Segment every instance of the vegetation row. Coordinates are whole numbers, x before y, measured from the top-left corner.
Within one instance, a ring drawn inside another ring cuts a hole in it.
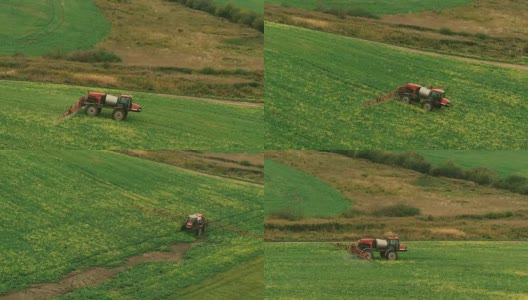
[[[224,18],[232,22],[246,25],[258,30],[261,32],[264,32],[264,22],[263,15],[259,15],[258,13],[250,11],[236,7],[229,3],[223,5],[214,3],[212,0],[167,0],[171,2],[176,2],[184,5],[193,9],[204,11],[213,15]]]
[[[425,157],[415,152],[396,153],[387,151],[377,150],[337,150],[332,152],[350,157],[367,159],[373,162],[398,166],[434,176],[468,180],[479,184],[507,190],[517,193],[528,195],[528,178],[518,175],[512,175],[502,178],[498,177],[495,171],[487,168],[477,167],[476,168],[464,169],[450,160],[435,166],[425,159]]]

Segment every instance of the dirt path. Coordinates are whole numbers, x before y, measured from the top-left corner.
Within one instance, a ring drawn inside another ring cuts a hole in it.
[[[173,95],[169,94],[155,93],[151,93],[154,95],[166,97],[177,98],[177,99],[188,100],[199,101],[211,103],[222,104],[238,106],[253,107],[263,107],[264,105],[263,103],[249,102],[244,101],[228,100],[216,99],[210,98],[206,98],[187,96]]]
[[[0,300],[38,300],[51,299],[57,296],[65,294],[79,288],[96,286],[110,279],[120,272],[124,271],[142,263],[151,262],[178,262],[182,260],[182,255],[193,246],[193,244],[181,243],[172,246],[170,252],[150,252],[128,258],[125,265],[113,268],[107,268],[95,267],[84,270],[72,272],[56,282],[42,283],[34,285],[22,291],[0,296]]]

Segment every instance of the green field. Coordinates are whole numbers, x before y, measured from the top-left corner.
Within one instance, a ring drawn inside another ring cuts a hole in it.
[[[467,168],[483,167],[496,171],[498,176],[519,175],[528,177],[528,151],[509,151],[505,150],[501,151],[471,151],[473,150],[457,151],[429,150],[419,150],[417,152],[425,156],[428,161],[435,165],[451,160],[462,167]]]
[[[528,80],[528,73],[524,71],[471,63],[407,52],[368,42],[291,26],[267,23],[265,36],[266,78],[265,93],[266,149],[457,149],[490,150],[505,149],[512,150],[528,148],[526,115],[528,115],[527,91],[519,88]],[[453,104],[451,108],[428,112],[415,105],[410,106],[398,101],[392,101],[365,108],[362,104],[410,82],[426,85],[442,86]]]
[[[263,0],[214,0],[215,3],[223,4],[227,4],[229,3],[236,7],[238,7],[260,13],[264,13],[264,5]]]
[[[351,202],[335,189],[316,178],[308,174],[268,159],[265,159],[265,203],[264,207],[265,215],[269,216],[271,213],[285,209],[289,210],[301,216],[306,217],[329,216],[338,215],[351,207]]]
[[[154,250],[167,250],[169,245],[178,242],[202,242],[186,253],[183,263],[165,262],[140,264],[119,274],[110,281],[98,287],[77,290],[66,298],[73,299],[85,299],[90,295],[96,298],[125,296],[146,299],[165,299],[177,297],[184,289],[232,269],[240,263],[249,262],[262,255],[262,205],[263,189],[207,176],[197,175],[181,169],[112,152],[96,151],[0,151],[0,186],[0,223],[10,225],[0,227],[0,254],[3,266],[0,271],[0,295],[36,283],[54,281],[74,270],[93,266],[114,267],[122,264],[126,257]],[[196,210],[209,217],[210,225],[206,237],[198,240],[190,235],[180,232],[179,228],[185,215]]]
[[[395,262],[383,261],[368,262],[353,257],[345,251],[328,244],[281,244],[265,243],[265,299],[379,299],[386,298],[409,299],[423,299],[425,294],[432,299],[524,299],[528,297],[528,285],[525,284],[528,276],[525,266],[528,262],[527,242],[404,242],[409,248],[409,252],[400,255],[400,260]]]
[[[387,0],[322,0],[264,0],[266,4],[286,5],[292,7],[297,7],[305,9],[316,9],[321,2],[326,8],[335,8],[344,9],[361,8],[375,14],[389,14],[408,13],[426,11],[434,11],[442,9],[450,8],[471,3],[473,0],[449,0],[445,1],[439,0],[405,0],[401,1]]]
[[[55,50],[68,52],[92,47],[104,38],[110,31],[110,25],[96,6],[91,0],[70,0],[66,1],[56,0],[39,1],[33,0],[3,0],[0,5],[0,55],[12,55],[16,54],[33,55],[43,55]]]
[[[261,149],[263,142],[263,109],[259,107],[248,107],[179,99],[175,97],[163,96],[138,92],[116,91],[94,88],[37,83],[5,81],[0,81],[0,105],[5,108],[0,113],[2,124],[0,128],[0,149],[152,149],[192,149],[196,150],[203,149],[213,150],[228,149],[232,151],[239,149]],[[124,122],[116,122],[111,118],[112,110],[104,109],[99,117],[90,117],[81,112],[57,124],[57,118],[82,96],[86,94],[88,90],[132,94],[135,101],[141,105],[143,110],[141,113],[131,113]]]

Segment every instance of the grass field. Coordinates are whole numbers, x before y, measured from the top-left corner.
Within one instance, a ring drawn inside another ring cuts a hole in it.
[[[370,262],[358,259],[330,244],[281,244],[265,243],[265,299],[319,299],[400,298],[415,299],[428,295],[434,299],[494,299],[498,298],[523,299],[528,298],[528,287],[525,283],[528,274],[523,266],[528,262],[528,255],[525,249],[528,245],[526,242],[409,242],[401,241],[409,247],[409,252],[400,254],[400,260],[395,262],[381,261]]]
[[[265,204],[264,208],[266,216],[282,210],[287,210],[298,217],[309,217],[338,215],[351,207],[351,202],[335,189],[311,175],[276,162],[267,158],[265,161]]]
[[[239,149],[248,149],[253,150],[262,148],[263,139],[262,135],[263,111],[262,107],[249,107],[179,99],[175,97],[158,96],[153,94],[125,91],[113,91],[83,87],[24,82],[0,81],[0,104],[6,108],[0,114],[3,126],[0,130],[0,149],[12,150],[17,149],[130,149],[228,149],[232,151]],[[99,117],[90,117],[81,112],[57,124],[57,117],[89,90],[132,94],[135,101],[141,105],[143,110],[141,113],[130,113],[128,118],[123,122],[116,122],[111,117],[112,110],[104,109]]]
[[[262,203],[263,189],[195,174],[161,164],[110,152],[94,151],[0,151],[1,167],[0,222],[11,225],[0,228],[0,254],[2,261],[1,278],[8,279],[0,281],[0,294],[24,288],[30,284],[56,280],[74,270],[89,268],[93,266],[114,267],[122,264],[125,258],[152,250],[166,251],[169,245],[178,242],[202,242],[186,253],[183,263],[165,262],[140,264],[118,275],[102,286],[78,291],[66,298],[85,298],[87,294],[142,295],[144,300],[176,297],[183,289],[230,270],[239,264],[262,255],[262,241],[258,237],[262,232]],[[209,217],[210,224],[206,239],[197,239],[178,230],[186,213],[200,211]],[[122,285],[128,280],[133,280],[133,285]],[[229,282],[237,279],[232,277]]]
[[[305,29],[271,23],[266,24],[266,88],[266,149],[458,149],[490,150],[505,149],[512,150],[528,148],[528,140],[524,138],[528,129],[525,120],[528,109],[528,104],[522,100],[527,93],[517,87],[528,79],[528,75],[525,71],[464,62],[402,51],[367,42]],[[393,101],[366,108],[362,104],[409,82],[425,85],[443,86],[453,104],[452,108],[428,113],[419,107],[406,105],[398,101]]]
[[[463,151],[424,150],[423,150],[416,151],[425,156],[427,160],[436,165],[451,160],[457,164],[465,168],[484,167],[496,171],[499,176],[517,175],[528,176],[528,151],[473,151],[469,150]]]
[[[406,0],[402,1],[382,0],[373,1],[369,0],[307,0],[264,0],[266,4],[277,4],[306,9],[316,9],[321,2],[326,8],[338,8],[343,9],[360,8],[375,14],[389,14],[408,13],[424,11],[431,11],[454,7],[470,3],[473,1],[471,0],[451,0],[447,1],[433,0]]]
[[[41,1],[31,0],[7,0],[0,3],[0,38],[2,42],[0,46],[0,55],[11,55],[15,54],[32,55],[41,55],[46,54],[53,50],[58,50],[66,52],[82,49],[90,48],[104,38],[111,30],[108,22],[96,6],[93,1],[79,0],[62,1],[58,0]]]
[[[214,0],[215,3],[222,4],[227,4],[229,3],[236,7],[238,7],[249,10],[254,11],[259,13],[263,13],[264,9],[264,5],[263,0]]]

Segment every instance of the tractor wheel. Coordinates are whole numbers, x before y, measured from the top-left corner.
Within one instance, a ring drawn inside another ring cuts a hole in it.
[[[409,104],[411,104],[411,100],[410,96],[406,95],[404,95],[401,100],[402,100],[402,102]]]
[[[94,105],[89,105],[86,109],[86,114],[90,116],[97,116],[98,114],[98,108]]]
[[[126,117],[126,112],[122,109],[115,109],[112,116],[114,120],[119,121],[124,120]]]
[[[364,257],[367,259],[373,260],[374,259],[373,252],[370,250],[365,250],[364,253]]]
[[[431,111],[433,108],[433,104],[429,101],[425,101],[427,102],[423,102],[422,107],[427,111]]]
[[[390,250],[385,253],[385,257],[389,260],[395,260],[399,257],[397,257],[397,253],[395,251],[391,250]]]

